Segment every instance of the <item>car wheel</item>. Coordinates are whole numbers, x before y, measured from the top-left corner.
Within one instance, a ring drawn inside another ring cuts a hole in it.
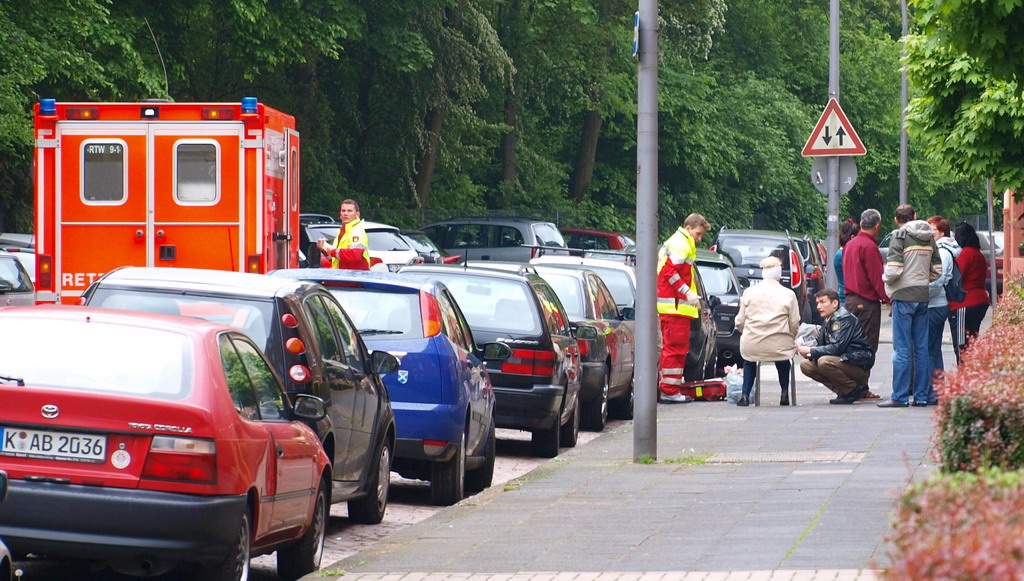
[[[348,502],[348,510],[350,518],[362,524],[377,524],[382,521],[387,506],[390,483],[390,475],[392,459],[390,442],[385,438],[381,445],[371,477],[368,483],[366,495]]]
[[[473,494],[477,493],[487,488],[492,484],[494,471],[496,460],[496,431],[494,422],[492,418],[484,448],[484,462],[480,467],[467,473],[465,485],[468,493]]]
[[[214,581],[248,581],[250,570],[251,544],[251,525],[250,516],[248,511],[243,514],[238,527],[238,535],[230,550],[228,555],[222,562],[204,568],[198,578]]]
[[[559,452],[561,426],[557,418],[551,427],[546,429],[533,431],[531,441],[531,451],[534,456],[546,458],[553,458],[557,456]]]
[[[598,397],[586,404],[582,411],[582,424],[585,429],[598,432],[603,431],[607,422],[608,414],[608,401],[610,378],[610,371],[606,366],[602,381],[602,385],[601,392]]]
[[[634,389],[635,377],[631,377],[627,391],[624,395],[609,402],[609,406],[610,414],[617,419],[626,420],[632,420],[634,407]]]
[[[316,497],[312,521],[310,526],[302,537],[292,545],[280,548],[277,552],[277,569],[279,577],[287,581],[294,580],[319,569],[322,557],[329,515],[329,497],[331,486],[328,481],[322,480]]]
[[[445,506],[454,504],[464,498],[465,480],[465,462],[467,450],[467,434],[464,429],[461,443],[457,447],[453,457],[445,462],[431,462],[431,500],[433,504]]]
[[[579,400],[577,399],[569,421],[561,427],[561,432],[560,436],[561,444],[567,447],[574,447],[578,444],[578,439],[581,415],[580,404]]]
[[[718,377],[717,372],[717,364],[718,358],[717,353],[717,349],[712,349],[710,352],[706,363],[704,375],[704,379]]]

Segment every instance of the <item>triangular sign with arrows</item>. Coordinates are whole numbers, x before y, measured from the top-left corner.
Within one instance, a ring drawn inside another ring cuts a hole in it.
[[[802,155],[806,157],[815,156],[849,156],[864,155],[867,151],[836,99],[830,99],[802,151]]]

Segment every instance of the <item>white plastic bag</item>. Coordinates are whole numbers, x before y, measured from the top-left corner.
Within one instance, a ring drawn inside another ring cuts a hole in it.
[[[736,403],[742,394],[743,376],[742,367],[738,365],[733,366],[727,366],[723,369],[726,371],[725,381],[726,385],[726,401],[730,403]]]

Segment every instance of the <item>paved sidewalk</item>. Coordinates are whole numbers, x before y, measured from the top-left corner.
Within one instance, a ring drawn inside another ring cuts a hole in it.
[[[554,581],[769,580],[773,581],[876,580],[887,562],[885,537],[893,504],[909,482],[921,480],[932,471],[931,442],[934,408],[881,409],[872,402],[829,406],[830,391],[798,374],[798,407],[779,407],[774,366],[763,366],[764,406],[741,408],[721,401],[658,406],[658,461],[651,464],[633,464],[633,430],[630,422],[577,449],[569,449],[521,479],[482,492],[305,579],[381,580]],[[883,338],[870,388],[886,398],[891,392],[891,334],[883,320]],[[953,355],[946,346],[946,361]]]

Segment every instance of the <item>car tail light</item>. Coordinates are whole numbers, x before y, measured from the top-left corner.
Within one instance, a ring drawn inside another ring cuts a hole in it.
[[[795,250],[790,250],[790,263],[791,275],[790,284],[793,289],[800,287],[803,281],[803,277],[800,259]]]
[[[154,436],[150,448],[142,473],[142,477],[163,480],[174,480],[201,483],[216,483],[216,454],[215,443],[209,440],[163,436]]]
[[[422,322],[423,333],[424,337],[432,337],[438,335],[442,329],[442,316],[440,306],[436,298],[428,293],[420,292],[420,307]]]
[[[261,273],[261,254],[252,254],[248,255],[246,263],[246,271],[250,273],[254,273],[258,274]]]
[[[709,250],[713,252],[715,252],[717,251],[716,248],[717,245],[714,244],[710,246]]]
[[[549,376],[553,374],[555,366],[555,355],[554,351],[523,349],[513,349],[512,354],[503,364],[501,370],[504,373],[527,375]]]
[[[37,256],[37,288],[52,289],[53,285],[52,274],[52,257],[47,254]]]
[[[305,383],[312,376],[309,370],[305,365],[297,364],[289,368],[289,377],[294,381],[298,383]]]
[[[305,352],[306,348],[303,341],[300,338],[294,337],[285,340],[285,348],[287,352],[294,354],[301,354]]]
[[[281,316],[281,321],[284,326],[288,328],[297,328],[298,324],[297,319],[292,313],[286,313]]]

